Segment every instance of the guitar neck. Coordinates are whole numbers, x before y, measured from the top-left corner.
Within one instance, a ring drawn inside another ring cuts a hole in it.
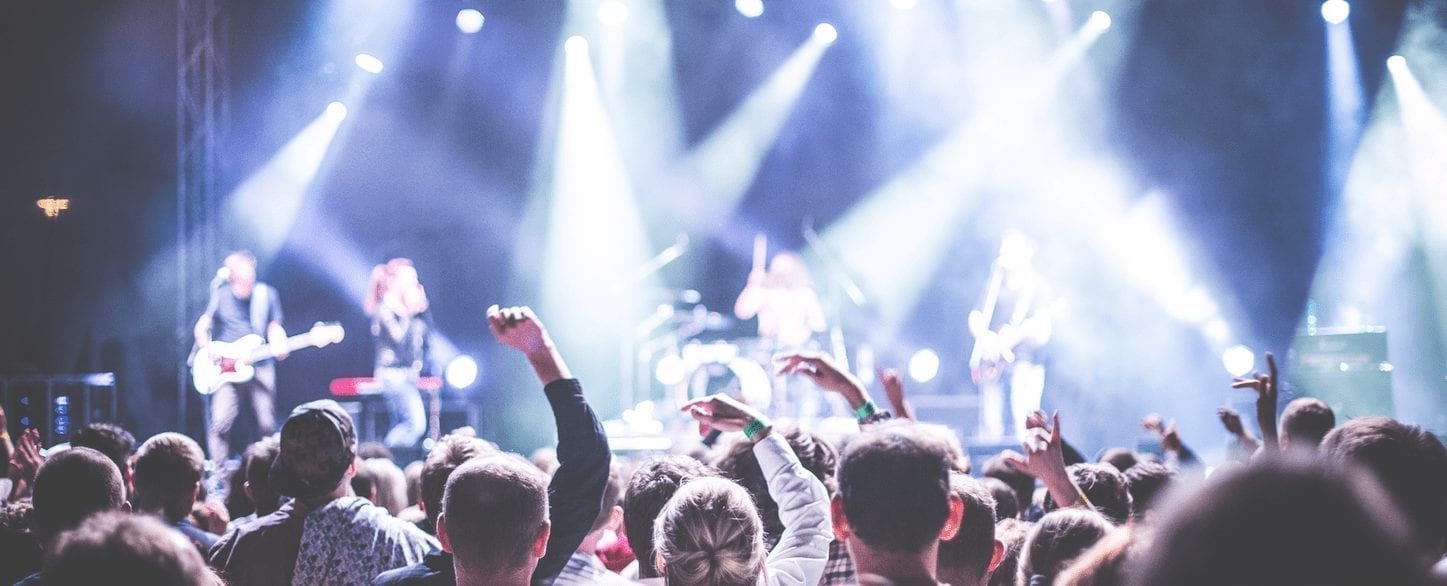
[[[252,360],[257,361],[275,358],[279,354],[286,353],[305,348],[311,347],[315,345],[310,339],[310,333],[290,337],[280,344],[264,344],[252,352]]]

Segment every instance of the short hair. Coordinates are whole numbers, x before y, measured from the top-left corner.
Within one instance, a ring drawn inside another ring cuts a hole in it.
[[[129,480],[130,475],[128,459],[135,448],[135,438],[131,433],[114,423],[97,422],[83,426],[74,433],[70,442],[71,447],[84,447],[96,450],[109,457],[121,472],[123,479]]]
[[[406,494],[405,477],[403,471],[391,459],[375,458],[362,460],[361,466],[373,472],[376,494],[375,504],[385,509],[391,514],[395,516],[408,506],[405,498]]]
[[[988,575],[990,562],[993,556],[995,539],[995,501],[988,488],[981,482],[961,473],[951,473],[950,480],[951,492],[963,501],[964,511],[959,530],[953,538],[940,542],[937,567],[943,581],[945,576],[965,575],[974,577],[976,582]]]
[[[754,499],[764,526],[766,543],[772,548],[784,529],[778,513],[778,505],[769,493],[767,482],[754,451],[752,442],[740,441],[734,443],[715,465],[721,474],[743,486]],[[832,446],[817,433],[800,430],[796,425],[781,426],[775,428],[773,433],[781,435],[797,455],[802,465],[825,485],[827,492],[832,495],[837,489],[833,472],[837,464],[837,453]]]
[[[125,494],[119,469],[102,453],[89,448],[72,448],[52,455],[39,467],[33,486],[34,523],[37,536],[43,545],[61,533],[77,526],[88,517],[101,512],[120,509],[125,501]]]
[[[1140,519],[1157,503],[1160,495],[1168,489],[1175,479],[1176,473],[1159,462],[1142,461],[1129,469],[1124,474],[1131,497],[1132,505],[1132,518]]]
[[[995,504],[995,520],[999,521],[1008,518],[1015,518],[1019,516],[1019,507],[1014,489],[997,478],[991,477],[983,477],[978,480],[984,488],[990,492]]]
[[[1098,463],[1109,464],[1121,472],[1125,472],[1134,466],[1138,463],[1138,459],[1132,451],[1124,448],[1117,447],[1108,449],[1102,454],[1097,461]]]
[[[996,539],[1002,544],[1003,549],[1000,561],[990,576],[989,586],[1015,586],[1021,551],[1030,531],[1033,527],[1032,523],[1016,518],[1006,518],[997,522],[995,531]]]
[[[534,541],[548,521],[548,477],[524,460],[508,456],[496,455],[467,461],[457,467],[447,481],[442,502],[442,516],[445,521],[446,535],[458,563],[465,568],[476,570],[526,567]]]
[[[985,477],[995,478],[1003,482],[1014,490],[1018,511],[1023,512],[1029,509],[1033,502],[1036,482],[1034,477],[1015,469],[1008,464],[1001,454],[988,459],[984,464],[982,472]]]
[[[1083,463],[1069,466],[1067,469],[1076,485],[1090,502],[1094,509],[1116,525],[1122,524],[1131,518],[1132,501],[1125,476],[1113,466],[1106,464],[1093,464]],[[1054,511],[1058,506],[1053,497],[1047,494],[1044,506],[1046,511]]]
[[[281,496],[269,483],[269,473],[280,451],[280,445],[277,436],[271,435],[265,437],[249,446],[243,456],[245,478],[250,487],[251,497],[258,516],[269,514],[279,509],[281,505]]]
[[[123,578],[128,583],[147,584],[202,585],[220,584],[219,579],[207,567],[198,550],[179,533],[154,518],[111,512],[95,516],[60,537],[53,551],[48,554],[42,575],[46,584],[88,584],[111,583]]]
[[[168,521],[175,523],[190,514],[195,497],[195,492],[204,472],[205,457],[199,445],[190,438],[175,432],[163,432],[150,438],[143,443],[137,453],[133,481],[139,507],[144,510],[161,509]]]
[[[394,460],[394,454],[387,446],[379,442],[364,442],[359,445],[357,451],[357,457],[364,460],[375,459],[379,459]]]
[[[645,578],[658,576],[657,571],[651,562],[654,558],[653,530],[655,521],[664,507],[682,485],[697,478],[718,476],[718,471],[686,456],[670,455],[650,458],[642,462],[630,477],[623,499],[625,533],[631,548],[640,562],[640,576]]]
[[[590,528],[590,532],[599,530],[605,527],[611,518],[614,508],[619,506],[623,489],[622,479],[617,465],[611,465],[600,504],[599,512]]]
[[[1242,582],[1243,575],[1260,584],[1425,584],[1429,559],[1409,542],[1410,527],[1371,476],[1353,467],[1334,466],[1305,457],[1284,457],[1260,459],[1247,466],[1212,475],[1210,482],[1200,489],[1175,494],[1159,516],[1151,543],[1132,572],[1133,584],[1169,584],[1185,586]]]
[[[705,477],[689,481],[678,490],[660,512],[654,526],[653,542],[658,556],[665,564],[664,574],[670,584],[707,584],[715,586],[750,586],[756,584],[763,568],[766,552],[763,540],[763,526],[752,499],[744,488],[727,479]]]
[[[940,533],[949,516],[951,458],[947,444],[930,433],[921,432],[916,425],[906,421],[872,427],[851,441],[841,459],[838,473],[839,493],[851,533],[869,547],[892,552],[917,553],[938,542]]]
[[[1316,450],[1323,439],[1336,425],[1335,415],[1331,407],[1319,399],[1307,397],[1292,400],[1285,408],[1280,421],[1282,446],[1294,449],[1298,448]]]
[[[1402,423],[1386,417],[1361,417],[1349,421],[1328,433],[1321,444],[1321,452],[1333,460],[1355,462],[1372,472],[1413,524],[1419,541],[1434,552],[1441,554],[1447,539],[1447,478],[1447,450],[1439,439],[1419,427]]]
[[[1022,549],[1019,565],[1020,583],[1030,583],[1033,576],[1044,576],[1048,584],[1073,561],[1111,531],[1113,527],[1107,518],[1096,511],[1070,508],[1053,511],[1044,515],[1030,532]]]
[[[441,514],[444,492],[448,479],[454,470],[462,464],[473,459],[499,453],[490,444],[475,437],[453,434],[444,437],[427,455],[423,464],[420,481],[420,499],[426,514],[426,529],[435,534],[437,517]]]

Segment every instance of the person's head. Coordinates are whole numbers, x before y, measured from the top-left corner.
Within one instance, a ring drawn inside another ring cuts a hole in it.
[[[135,447],[135,439],[133,435],[120,426],[110,423],[99,422],[86,425],[77,430],[70,441],[71,447],[84,447],[96,450],[109,457],[121,472],[124,483],[128,491],[131,481],[130,457]]]
[[[32,529],[33,521],[33,504],[26,498],[0,505],[0,552],[5,552],[0,558],[0,584],[15,583],[40,570],[43,557],[39,541]]]
[[[623,518],[623,511],[620,505],[622,494],[624,488],[618,465],[610,466],[610,471],[600,504],[599,513],[595,518],[585,542],[592,541],[594,545],[605,531],[616,531],[621,527]]]
[[[1132,503],[1132,518],[1139,520],[1144,518],[1156,503],[1159,496],[1169,488],[1175,477],[1175,472],[1160,463],[1143,461],[1132,467],[1124,473]]]
[[[1436,437],[1419,427],[1383,417],[1363,417],[1350,420],[1326,435],[1321,444],[1321,452],[1331,460],[1355,462],[1372,472],[1415,527],[1420,543],[1432,551],[1442,553],[1447,545],[1447,450]]]
[[[1131,585],[1171,584],[1184,586],[1236,583],[1281,584],[1422,584],[1431,560],[1410,542],[1410,526],[1369,473],[1352,466],[1334,466],[1302,456],[1258,460],[1247,466],[1213,475],[1208,484],[1196,490],[1175,493],[1160,511],[1151,544],[1131,571]]]
[[[424,467],[424,460],[415,460],[403,468],[404,475],[406,483],[406,502],[411,506],[420,506],[421,500],[421,477]]]
[[[736,482],[747,490],[757,504],[759,514],[765,527],[765,540],[771,547],[784,529],[778,514],[778,505],[769,494],[766,479],[752,448],[752,442],[740,441],[731,445],[725,455],[716,462],[716,466],[722,475]],[[783,435],[804,467],[823,483],[830,494],[836,491],[834,472],[837,462],[837,454],[833,447],[816,433],[803,431],[794,426],[775,427],[774,433]]]
[[[1068,567],[1060,573],[1055,582],[1056,586],[1120,586],[1127,582],[1129,566],[1138,555],[1143,548],[1140,536],[1141,532],[1135,525],[1126,525],[1113,530],[1093,546],[1082,554]]]
[[[281,505],[281,497],[270,483],[269,477],[270,471],[279,453],[280,445],[277,436],[267,436],[249,446],[244,453],[243,461],[244,481],[243,490],[254,506],[258,517],[267,515],[279,509]]]
[[[959,529],[955,536],[940,543],[937,567],[939,581],[959,586],[985,584],[1004,547],[995,540],[995,501],[989,490],[980,482],[959,472],[951,474],[951,492],[963,502],[964,510]]]
[[[196,547],[186,541],[182,534],[149,517],[110,512],[97,515],[84,522],[77,528],[60,536],[53,551],[48,554],[42,574],[45,584],[101,584],[122,581],[135,584],[212,585],[221,583],[206,565]]]
[[[373,458],[362,461],[361,467],[372,471],[375,494],[373,502],[395,516],[407,507],[405,479],[403,471],[391,459]]]
[[[802,256],[793,252],[782,252],[775,255],[769,264],[768,275],[774,286],[786,288],[806,287],[811,286],[812,279],[808,266]]]
[[[1280,444],[1283,449],[1300,449],[1314,452],[1326,434],[1336,426],[1335,414],[1331,407],[1319,399],[1305,397],[1296,399],[1287,404],[1283,412],[1280,423]]]
[[[249,250],[239,250],[229,254],[223,261],[223,265],[229,272],[227,277],[234,293],[243,298],[249,297],[254,287],[256,280],[257,259]]]
[[[494,455],[467,461],[458,466],[447,480],[437,527],[439,538],[445,548],[454,554],[454,564],[461,584],[463,576],[493,576],[485,582],[499,581],[503,576],[518,577],[526,581],[545,551],[550,528],[548,516],[547,476],[520,458],[503,455]]]
[[[1019,516],[1019,509],[1014,490],[999,479],[991,477],[983,477],[979,479],[981,486],[991,494],[995,504],[994,508],[996,521],[1008,518],[1015,518]]]
[[[245,490],[246,476],[246,470],[248,466],[248,454],[243,452],[239,466],[227,474],[227,489],[223,503],[230,519],[239,519],[256,512],[255,505]]]
[[[42,544],[47,544],[56,536],[77,526],[88,517],[101,512],[121,509],[127,506],[120,471],[104,454],[89,448],[73,448],[50,455],[38,470],[32,488],[34,512],[34,526],[36,534]]]
[[[189,515],[195,503],[204,470],[205,457],[199,445],[189,437],[173,432],[164,432],[147,439],[138,450],[134,466],[135,506],[142,511],[160,515],[172,524],[178,522]]]
[[[934,569],[939,540],[952,538],[958,530],[964,504],[950,492],[951,459],[948,446],[932,434],[922,433],[911,423],[902,421],[872,428],[851,440],[841,458],[838,475],[839,492],[830,505],[836,539],[848,542],[851,549],[900,555],[914,555]],[[860,567],[860,572],[870,572],[869,568]]]
[[[755,506],[747,491],[737,484],[724,478],[698,478],[683,485],[665,505],[655,521],[653,539],[658,570],[672,584],[706,584],[716,586],[740,586],[757,584],[764,567],[766,552],[763,540],[763,527]]]
[[[1031,530],[1021,551],[1018,574],[1022,583],[1029,583],[1033,576],[1044,576],[1048,584],[1073,561],[1107,534],[1113,527],[1110,521],[1097,512],[1083,509],[1061,509],[1046,514]]]
[[[1009,486],[1014,492],[1018,511],[1022,513],[1030,508],[1033,501],[1036,482],[1035,478],[1008,465],[1003,457],[998,455],[988,459],[984,464],[982,472],[984,477],[997,479]]]
[[[371,441],[360,443],[357,450],[357,457],[364,460],[375,459],[379,459],[394,460],[394,455],[390,448],[380,442]]]
[[[640,576],[646,578],[659,577],[655,565],[649,562],[654,559],[653,529],[660,512],[682,485],[697,478],[718,476],[718,471],[686,456],[670,455],[651,458],[642,462],[630,477],[623,497],[624,529],[630,546],[640,561],[639,568]]]
[[[356,436],[351,416],[332,400],[320,400],[303,404],[294,409],[280,430],[278,454],[269,471],[268,480],[272,488],[278,493],[312,505],[328,502],[345,493],[347,480],[356,473]]]
[[[1110,464],[1076,464],[1067,468],[1077,486],[1096,509],[1114,524],[1123,524],[1131,517],[1132,501],[1125,476]],[[1053,511],[1057,506],[1055,500],[1047,495],[1045,511]]]
[[[442,501],[448,478],[457,467],[470,460],[484,456],[494,455],[498,452],[489,444],[474,437],[459,435],[449,435],[443,437],[439,443],[428,453],[422,468],[420,480],[420,497],[418,503],[426,515],[426,529],[435,533],[436,521],[442,510]]]
[[[354,495],[367,500],[377,506],[377,488],[379,469],[366,466],[366,460],[360,460],[356,467],[355,473],[349,480],[351,491]]]
[[[1030,531],[1033,527],[1032,523],[1017,518],[1006,518],[996,522],[996,540],[1002,545],[1002,553],[995,569],[990,573],[989,586],[1015,586],[1022,549]]]
[[[1098,458],[1098,463],[1110,465],[1120,472],[1125,472],[1137,464],[1138,460],[1135,454],[1128,449],[1116,447],[1108,449]]]

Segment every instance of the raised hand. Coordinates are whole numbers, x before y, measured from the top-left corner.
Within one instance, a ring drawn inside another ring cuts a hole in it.
[[[1256,405],[1258,423],[1261,430],[1263,449],[1276,450],[1279,444],[1277,431],[1276,414],[1279,391],[1279,376],[1273,353],[1267,352],[1266,358],[1268,374],[1257,373],[1254,377],[1233,379],[1232,388],[1250,388],[1256,391],[1258,395]]]
[[[913,413],[905,399],[905,392],[903,379],[899,372],[894,369],[882,369],[876,368],[876,375],[881,382],[891,408],[901,417],[912,420],[914,419]]]
[[[826,354],[806,351],[787,354],[775,357],[776,376],[797,375],[808,378],[821,388],[838,393],[844,397],[852,409],[857,409],[865,404],[868,399],[867,391],[857,378],[837,366],[831,357]]]
[[[725,432],[742,431],[753,421],[763,421],[763,416],[755,409],[726,395],[716,394],[693,400],[682,406],[680,410],[698,420],[700,435],[706,435],[712,428]]]
[[[1217,416],[1225,429],[1234,436],[1240,437],[1247,434],[1242,423],[1238,412],[1228,407],[1221,407],[1217,409]]]
[[[34,428],[28,428],[20,437],[16,443],[15,451],[12,457],[12,462],[19,479],[29,484],[33,483],[34,478],[44,460],[41,454],[41,443],[39,431]]]
[[[1047,429],[1047,417],[1043,410],[1036,410],[1027,415],[1024,423],[1025,429]]]
[[[1052,416],[1052,426],[1031,427],[1022,445],[1023,454],[1007,451],[1002,454],[1002,458],[1008,466],[1039,479],[1044,484],[1054,500],[1062,506],[1087,505],[1067,471],[1064,460],[1060,421],[1058,412]]]
[[[487,311],[488,327],[498,341],[523,353],[527,358],[541,382],[546,385],[560,379],[572,378],[571,373],[553,343],[541,321],[530,308],[525,306],[501,308],[497,305],[491,305]]]

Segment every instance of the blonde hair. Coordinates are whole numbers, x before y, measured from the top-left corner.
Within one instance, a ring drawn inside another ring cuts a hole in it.
[[[663,508],[655,522],[653,534],[655,549],[664,566],[661,572],[671,584],[695,584],[715,586],[742,586],[756,584],[764,568],[765,553],[762,523],[752,500],[746,490],[734,482],[720,478],[698,478],[682,486]]]

